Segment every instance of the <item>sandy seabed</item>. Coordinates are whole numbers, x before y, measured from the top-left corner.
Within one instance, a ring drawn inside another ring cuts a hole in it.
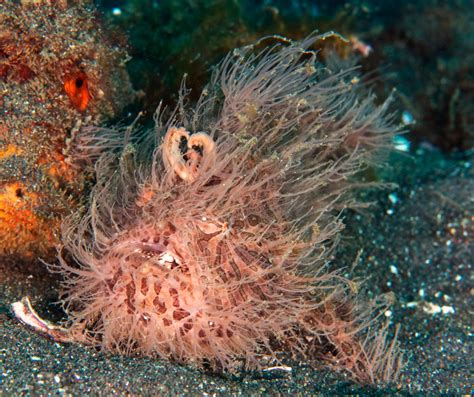
[[[246,373],[230,376],[209,374],[161,360],[124,357],[103,353],[78,345],[56,343],[35,333],[15,320],[10,310],[10,304],[28,294],[42,316],[58,321],[60,314],[55,304],[57,281],[39,267],[0,264],[0,395],[193,395],[306,395],[344,393],[361,393],[379,395],[389,393],[412,394],[471,394],[471,358],[474,354],[470,340],[470,312],[473,292],[469,277],[472,272],[474,193],[474,175],[471,157],[448,157],[425,149],[412,156],[396,155],[390,160],[386,178],[397,181],[400,188],[373,192],[375,203],[367,212],[347,214],[347,226],[336,264],[349,266],[360,248],[360,258],[355,271],[356,275],[370,278],[365,287],[371,294],[392,292],[396,299],[392,309],[384,314],[393,322],[401,324],[400,341],[405,351],[407,363],[400,380],[395,385],[364,388],[354,383],[345,375],[314,369],[305,363],[287,362],[289,368],[258,373]]]

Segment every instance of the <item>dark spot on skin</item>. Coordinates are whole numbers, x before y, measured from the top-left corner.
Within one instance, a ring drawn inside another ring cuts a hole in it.
[[[161,285],[158,283],[154,283],[154,290],[157,296],[158,295],[159,295],[161,291]]]
[[[184,328],[186,332],[188,332],[193,328],[193,324],[192,320],[188,320],[183,326],[183,328]]]
[[[223,331],[222,326],[219,325],[219,326],[215,333],[217,337],[221,338],[221,337],[225,336],[224,335]]]
[[[169,291],[170,296],[173,297],[173,305],[174,307],[178,307],[180,306],[178,294],[177,290],[173,288],[170,288]]]
[[[203,156],[203,148],[202,146],[194,145],[193,144],[192,149],[198,153],[199,153],[200,156]]]
[[[187,141],[186,137],[182,136],[181,136],[179,144],[179,148],[180,152],[184,155],[187,151],[188,149],[187,145]]]
[[[334,323],[334,321],[331,315],[327,313],[326,313],[321,316],[321,321],[323,324],[328,326]]]
[[[231,266],[237,280],[240,280],[242,277],[240,270],[237,265],[233,259],[234,258],[229,258],[228,263],[229,261],[230,266]]]
[[[156,311],[159,314],[164,314],[167,310],[166,306],[164,303],[160,302],[160,300],[157,296],[155,299],[154,297],[153,304],[155,305]]]
[[[216,176],[212,176],[204,186],[209,187],[218,185],[222,182],[221,178],[220,178]]]
[[[178,321],[179,321],[190,315],[191,314],[187,311],[181,308],[174,310],[173,314],[173,318]]]
[[[347,342],[343,342],[341,346],[341,350],[348,356],[352,356],[354,354],[354,350],[351,345],[351,344]]]
[[[251,214],[253,215],[249,215],[248,218],[249,224],[252,226],[256,226],[260,223],[260,219],[257,215]]]
[[[238,219],[234,221],[232,225],[233,229],[238,230],[243,229],[245,225],[243,221],[240,219]]]
[[[133,283],[129,283],[126,287],[126,292],[127,298],[125,299],[125,303],[127,307],[127,311],[129,315],[130,314],[134,313],[135,309],[134,305],[135,299],[135,297],[134,299],[136,289],[134,284]]]
[[[148,286],[147,281],[144,277],[141,281],[141,291],[143,295],[146,295],[148,291]]]

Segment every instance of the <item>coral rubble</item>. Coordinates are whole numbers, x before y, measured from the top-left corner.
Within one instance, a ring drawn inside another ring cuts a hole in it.
[[[39,256],[48,257],[58,240],[60,220],[79,204],[87,183],[87,175],[73,156],[77,151],[76,144],[84,138],[75,134],[82,123],[94,124],[116,115],[134,96],[124,65],[126,54],[106,39],[92,8],[87,1],[66,2],[34,1],[1,1],[0,6],[0,109],[2,114],[0,124],[0,260],[34,260]],[[81,160],[87,155],[82,151]]]
[[[58,265],[52,268],[64,275],[63,300],[72,339],[127,354],[136,353],[167,358],[219,370],[232,370],[240,366],[260,368],[263,354],[279,360],[279,351],[286,350],[315,363],[327,363],[352,374],[361,383],[394,380],[402,362],[396,341],[388,339],[386,326],[379,327],[377,319],[386,303],[383,299],[368,300],[361,297],[356,283],[327,268],[343,225],[339,213],[344,208],[358,205],[350,193],[365,183],[355,177],[372,159],[377,150],[387,144],[396,129],[387,114],[388,101],[378,107],[351,70],[335,72],[319,64],[314,53],[306,49],[321,37],[313,37],[302,43],[269,45],[259,52],[253,45],[234,51],[221,62],[194,108],[186,107],[186,89],[181,90],[179,106],[170,117],[158,110],[153,137],[165,137],[152,153],[148,144],[137,150],[129,145],[119,158],[109,153],[97,162],[97,182],[88,214],[69,217],[63,228],[63,248]],[[148,152],[152,157],[152,163],[138,160]]]

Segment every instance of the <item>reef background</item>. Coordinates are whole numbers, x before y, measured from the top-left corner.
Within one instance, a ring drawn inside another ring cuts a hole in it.
[[[317,29],[323,32],[332,29],[348,37],[354,36],[372,47],[371,55],[360,59],[365,71],[376,70],[371,75],[376,92],[383,98],[395,87],[397,100],[394,105],[407,132],[396,144],[398,148],[389,158],[385,170],[377,176],[380,180],[397,183],[399,187],[366,193],[375,204],[363,212],[346,214],[347,227],[333,264],[368,280],[365,287],[371,294],[393,292],[395,304],[386,315],[394,324],[401,323],[400,340],[407,353],[407,365],[398,384],[379,388],[361,388],[343,375],[314,369],[304,363],[290,362],[293,371],[274,370],[262,374],[246,373],[231,377],[208,374],[162,361],[102,354],[81,346],[57,344],[35,334],[12,318],[8,305],[28,294],[42,315],[53,320],[62,316],[53,302],[56,298],[56,280],[39,266],[0,264],[0,395],[61,393],[110,395],[115,393],[184,395],[191,394],[295,395],[323,393],[365,393],[380,394],[389,392],[435,394],[442,393],[469,394],[472,386],[470,371],[473,352],[469,339],[473,292],[472,285],[474,189],[473,151],[473,77],[474,13],[471,1],[414,1],[384,2],[310,1],[142,0],[117,1],[99,0],[98,4],[111,28],[128,34],[131,59],[127,66],[134,88],[146,92],[136,110],[147,109],[141,123],[151,121],[154,109],[161,98],[172,104],[183,74],[188,73],[187,85],[197,94],[209,75],[208,69],[230,49],[247,44],[266,34],[279,34],[298,39]]]
[[[152,113],[160,99],[174,99],[184,73],[188,74],[187,84],[197,96],[210,73],[209,68],[220,60],[224,54],[235,48],[252,43],[263,36],[276,34],[295,39],[302,39],[315,30],[322,32],[333,30],[349,38],[355,38],[371,46],[372,50],[368,57],[359,56],[364,71],[370,73],[376,90],[383,98],[396,87],[400,107],[407,112],[407,121],[411,124],[409,138],[416,143],[429,142],[447,151],[471,149],[474,144],[474,121],[473,117],[474,89],[474,13],[471,0],[411,0],[389,1],[367,0],[362,2],[337,0],[160,0],[97,0],[111,26],[128,35],[132,60],[128,64],[129,72],[135,84],[145,91],[144,108]]]

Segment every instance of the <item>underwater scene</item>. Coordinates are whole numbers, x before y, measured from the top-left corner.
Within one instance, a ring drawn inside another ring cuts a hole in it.
[[[329,0],[0,0],[0,396],[161,395],[165,396],[466,395],[472,395],[472,343],[474,235],[474,7],[472,0],[351,1]]]

